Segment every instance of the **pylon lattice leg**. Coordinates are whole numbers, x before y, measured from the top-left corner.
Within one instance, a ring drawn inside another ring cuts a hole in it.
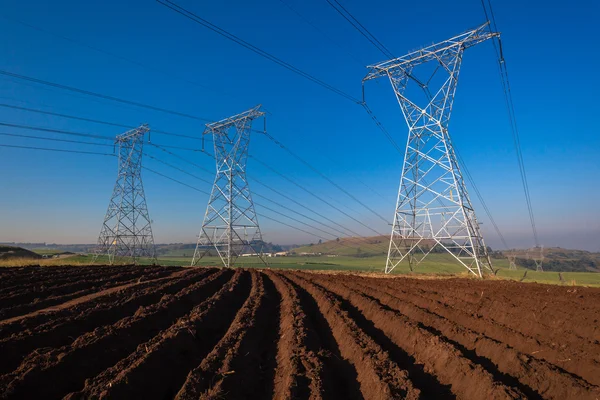
[[[481,277],[483,268],[493,272],[491,263],[448,131],[448,126],[464,49],[486,40],[495,35],[483,31],[485,26],[402,57],[373,66],[365,80],[387,75],[392,85],[409,130],[398,196],[385,271],[390,274],[402,261],[407,260],[411,269],[422,261],[437,247],[443,248],[471,273]],[[424,100],[418,101],[406,93],[410,85],[416,86]],[[423,79],[417,78],[424,65],[434,65]],[[431,91],[432,83],[440,85],[438,91]]]
[[[214,150],[216,165],[216,176],[209,200],[192,262],[193,266],[211,250],[215,250],[225,267],[231,267],[235,262],[245,251],[249,251],[260,258],[263,263],[267,265],[262,253],[263,242],[257,216],[246,176],[246,166],[252,121],[264,114],[258,106],[245,112],[215,123],[207,124],[204,134],[213,134]]]
[[[156,261],[154,241],[143,186],[141,174],[143,149],[143,138],[149,130],[148,125],[143,125],[116,137],[115,143],[118,147],[118,163],[119,167],[117,179],[103,223],[93,261],[97,260],[100,255],[107,255],[110,265],[119,260],[130,261],[136,263],[139,258],[149,258]]]

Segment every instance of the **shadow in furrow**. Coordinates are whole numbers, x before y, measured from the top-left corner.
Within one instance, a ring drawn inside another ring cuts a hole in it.
[[[459,343],[447,337],[440,331],[432,327],[423,324],[417,321],[414,321],[420,328],[440,337],[444,338],[444,340],[452,345],[463,354],[463,356],[475,364],[478,364],[491,374],[493,379],[507,386],[516,388],[523,392],[530,399],[542,399],[543,397],[537,392],[529,386],[524,384],[514,377],[500,371],[494,363],[490,359],[480,356],[478,356],[474,350],[470,350]],[[380,306],[385,309],[394,312],[400,312],[384,304],[376,298],[365,294],[362,295],[376,302]]]
[[[358,381],[358,376],[356,370],[352,364],[341,356],[340,350],[327,321],[321,313],[315,300],[307,291],[286,277],[281,276],[285,279],[294,287],[297,292],[301,307],[305,312],[307,316],[307,331],[306,344],[307,348],[317,354],[323,363],[324,369],[322,374],[323,378],[323,399],[361,399],[363,398]]]
[[[448,399],[455,399],[456,395],[452,393],[450,385],[445,385],[439,382],[436,377],[426,372],[422,364],[417,363],[415,359],[395,343],[382,331],[376,327],[372,321],[368,319],[354,306],[347,300],[333,292],[330,292],[336,299],[340,301],[342,310],[346,311],[359,327],[377,343],[388,352],[391,359],[401,368],[408,372],[409,378],[413,385],[421,391],[423,398]],[[378,303],[383,307],[386,305]]]

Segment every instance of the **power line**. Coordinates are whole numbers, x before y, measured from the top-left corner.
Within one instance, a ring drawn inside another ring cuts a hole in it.
[[[387,57],[390,58],[395,58],[391,52],[366,28],[345,8],[336,0],[332,0],[337,4],[333,4],[330,0],[325,1],[336,11],[362,35],[375,47]]]
[[[290,10],[302,19],[306,23],[311,26],[322,35],[332,43],[334,44],[343,51],[351,58],[361,65],[361,67],[364,66],[363,62],[358,59],[357,57],[342,46],[319,28],[312,22],[293,7],[285,0],[280,0],[280,2],[286,6]]]
[[[4,126],[22,129],[45,132],[76,136],[93,138],[98,139],[114,141],[114,138],[112,137],[97,135],[86,133],[54,129],[35,126],[19,124],[6,123],[0,122],[0,126]],[[166,145],[159,145],[165,148],[171,148],[191,151],[198,152],[202,151],[199,149],[194,149],[185,147]],[[149,142],[150,145],[159,146],[158,144],[154,144]]]
[[[8,145],[4,144],[0,144],[0,147],[15,148],[35,150],[52,151],[58,152],[73,153],[82,154],[99,155],[115,157],[115,154],[83,151],[71,150],[59,149],[51,148],[47,148],[28,146]]]
[[[281,196],[287,200],[318,216],[347,231],[346,233],[332,226],[319,221],[298,211],[292,209],[280,203],[275,201],[268,197],[255,193],[255,196],[261,198],[287,210],[295,214],[310,220],[323,226],[339,233],[343,236],[347,236],[349,232],[361,240],[364,241],[368,240],[350,229],[343,226],[327,217],[308,207],[303,204],[255,178],[253,178],[253,181]],[[172,152],[166,150],[150,142],[149,145],[156,147],[165,152],[185,162],[195,166],[208,173],[213,175],[213,172],[191,161]],[[339,237],[336,235],[321,229],[308,224],[307,225],[322,232],[326,233],[333,237]],[[190,174],[186,172],[186,174],[190,175],[202,181],[207,182],[205,179]],[[255,203],[256,205],[267,208],[264,204],[259,203]],[[375,246],[367,242],[364,243],[368,246]],[[214,157],[206,153],[205,154],[213,159]]]
[[[52,32],[14,18],[4,15],[0,15],[7,20],[14,22],[46,34],[57,37],[64,40],[100,53],[132,64],[161,74],[181,81],[193,85],[216,92],[220,92],[229,96],[234,96],[236,95],[210,87],[194,81],[157,68],[123,56],[110,52],[63,35]]]
[[[501,38],[498,35],[497,39],[498,43],[493,40],[494,49],[497,57],[500,77],[508,114],[509,121],[515,149],[524,192],[530,221],[534,237],[536,247],[540,247],[539,239],[536,226],[526,171],[524,162],[520,140],[520,136],[516,118],[514,103],[511,90],[507,66],[503,55]],[[487,0],[489,11],[489,17],[484,0],[481,0],[482,7],[487,21],[490,22],[490,16],[491,20],[489,27],[491,33],[493,27],[494,31],[498,31],[492,6],[490,0]]]
[[[213,122],[210,120],[205,118],[160,107],[154,106],[139,102],[128,100],[121,98],[102,94],[74,87],[52,82],[6,71],[0,70],[1,75],[7,76],[31,82],[61,89],[94,97],[130,105],[138,107],[182,117],[205,122]]]
[[[259,163],[277,174],[286,180],[320,201],[351,219],[357,223],[379,235],[383,235],[381,233],[375,230],[357,219],[321,197],[296,182],[273,168],[265,163],[259,160],[251,155],[248,156],[252,158]]]
[[[173,147],[171,146],[159,145],[149,142],[148,144],[168,154],[200,169],[208,173],[213,174],[214,172],[215,171],[210,171],[202,166],[198,164],[188,160],[185,158],[165,149],[164,147]],[[184,150],[187,148],[179,148]],[[198,150],[192,150],[195,151],[200,151]],[[191,149],[186,149],[189,150]]]
[[[210,193],[195,187],[187,184],[176,179],[168,176],[143,165],[142,168],[148,171],[160,176],[177,183],[204,194],[209,195],[210,195]]]
[[[345,194],[353,200],[387,223],[387,219],[386,219],[363,202],[361,201],[342,187],[336,183],[315,167],[299,156],[268,133],[264,132],[267,137],[282,149],[291,155],[320,176]]]
[[[13,127],[13,128],[24,129],[54,133],[69,135],[87,137],[96,139],[107,140],[114,140],[114,138],[104,136],[85,133],[81,133],[70,131],[61,130],[48,128],[39,127],[28,125],[7,123],[3,122],[0,122],[0,126]]]
[[[66,114],[53,112],[25,107],[8,104],[4,103],[0,103],[0,107],[9,108],[24,111],[31,112],[48,115],[56,116],[64,118],[77,120],[99,124],[124,128],[131,129],[137,128],[135,126],[101,120],[82,117]],[[155,129],[151,129],[153,133],[158,133],[173,136],[183,137],[198,140],[200,140],[200,138],[188,135],[174,133]]]
[[[211,195],[208,192],[183,182],[147,167],[143,166],[142,168],[150,172],[172,181],[179,184],[206,195]],[[303,232],[312,236],[315,236],[327,240],[319,235],[309,232],[301,228],[299,228],[269,216],[257,213],[258,216],[271,220],[275,222],[289,227],[296,230]]]
[[[171,164],[157,158],[151,155],[146,152],[143,152],[144,155],[162,164],[179,171],[187,175],[206,183],[211,184],[213,183],[203,178],[199,177],[180,168]]]
[[[363,241],[368,240],[359,234],[346,227],[334,221],[322,214],[314,210],[299,202],[295,199],[275,189],[271,186],[264,183],[255,178],[252,178],[255,182],[277,194],[289,201],[343,229],[347,232],[342,231],[332,226],[319,221],[298,211],[294,210],[275,201],[268,197],[257,194],[254,195],[270,202],[287,210],[319,224],[339,233],[343,236],[348,235],[348,232]],[[198,167],[204,171],[211,174],[213,173],[195,163],[190,161],[183,157],[179,156],[174,153],[161,149],[185,162]],[[337,237],[337,235],[326,232],[317,227],[311,226],[315,229],[328,234],[333,237]],[[255,158],[254,159],[273,170],[275,169]],[[264,208],[264,204],[254,203]],[[214,157],[206,153],[205,154],[213,159]],[[159,146],[149,143],[151,145],[160,148]],[[280,176],[284,176],[283,174],[277,171]],[[198,177],[196,178],[205,181],[204,179]],[[372,244],[365,242],[367,246]]]
[[[170,9],[201,25],[226,38],[271,61],[319,85],[355,103],[360,103],[360,100],[345,92],[325,82],[306,72],[255,46],[233,34],[215,25],[184,8],[169,0],[162,1],[157,0],[157,2]]]
[[[493,217],[476,184],[475,183],[469,170],[461,155],[455,147],[454,149],[455,153],[465,172],[468,180],[475,192],[491,223],[506,249],[509,249],[508,245],[505,239]]]
[[[298,227],[284,222],[272,217],[263,214],[257,213],[257,215],[261,217],[275,222],[310,235],[315,236],[323,240],[330,240],[313,232],[310,232]],[[211,195],[208,192],[193,186],[187,184],[176,179],[154,170],[144,166],[143,168],[148,171],[191,189],[207,195]],[[323,231],[318,228],[311,225],[303,222],[297,219],[284,214],[263,205],[259,206],[270,211],[304,225],[317,230]],[[351,248],[353,247],[342,245],[340,246],[343,247]],[[333,237],[336,235],[329,234]],[[259,205],[258,203],[255,204]]]
[[[115,156],[115,154],[93,152],[61,149],[29,146],[23,146],[0,144],[0,147],[48,151],[92,155]],[[211,195],[208,192],[171,177],[146,166],[142,166],[142,168],[152,173],[206,195]],[[262,217],[303,232],[321,239],[328,240],[327,238],[321,236],[278,220],[274,218],[261,214],[256,214]],[[314,226],[303,222],[272,209],[261,204],[261,207],[312,228],[325,232]],[[170,164],[144,153],[145,155],[162,163],[203,181],[211,183],[203,179],[180,169]],[[335,238],[335,235],[328,233],[330,235]],[[38,138],[41,139],[48,139],[46,138]]]
[[[114,148],[114,145],[98,143],[80,141],[61,139],[42,137],[37,136],[25,135],[6,133],[0,133],[3,136],[16,137],[33,139],[51,141],[73,143],[89,145],[102,146]]]

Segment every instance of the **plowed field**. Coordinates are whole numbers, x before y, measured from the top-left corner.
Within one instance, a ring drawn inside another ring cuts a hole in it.
[[[33,267],[0,269],[0,398],[55,399],[113,398],[120,399],[386,399],[405,398],[518,399],[523,398],[600,399],[600,289],[464,279],[417,279],[267,270],[121,266],[117,267]]]

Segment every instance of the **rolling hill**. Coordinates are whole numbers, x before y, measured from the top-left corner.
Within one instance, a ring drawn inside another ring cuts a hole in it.
[[[21,259],[41,259],[42,256],[34,252],[15,246],[10,246],[0,245],[0,260]]]
[[[306,245],[292,249],[292,253],[298,255],[307,255],[316,254],[339,256],[366,257],[387,255],[389,243],[389,236],[375,236],[371,237],[347,237],[315,244]],[[581,250],[555,247],[551,248],[544,248],[544,271],[581,272],[600,272],[600,253]],[[505,251],[494,251],[492,257],[498,259],[506,258],[506,254],[510,253],[516,255],[516,264],[521,267],[535,270],[535,265],[528,250],[524,249],[513,249]],[[431,241],[423,243],[431,246]]]

